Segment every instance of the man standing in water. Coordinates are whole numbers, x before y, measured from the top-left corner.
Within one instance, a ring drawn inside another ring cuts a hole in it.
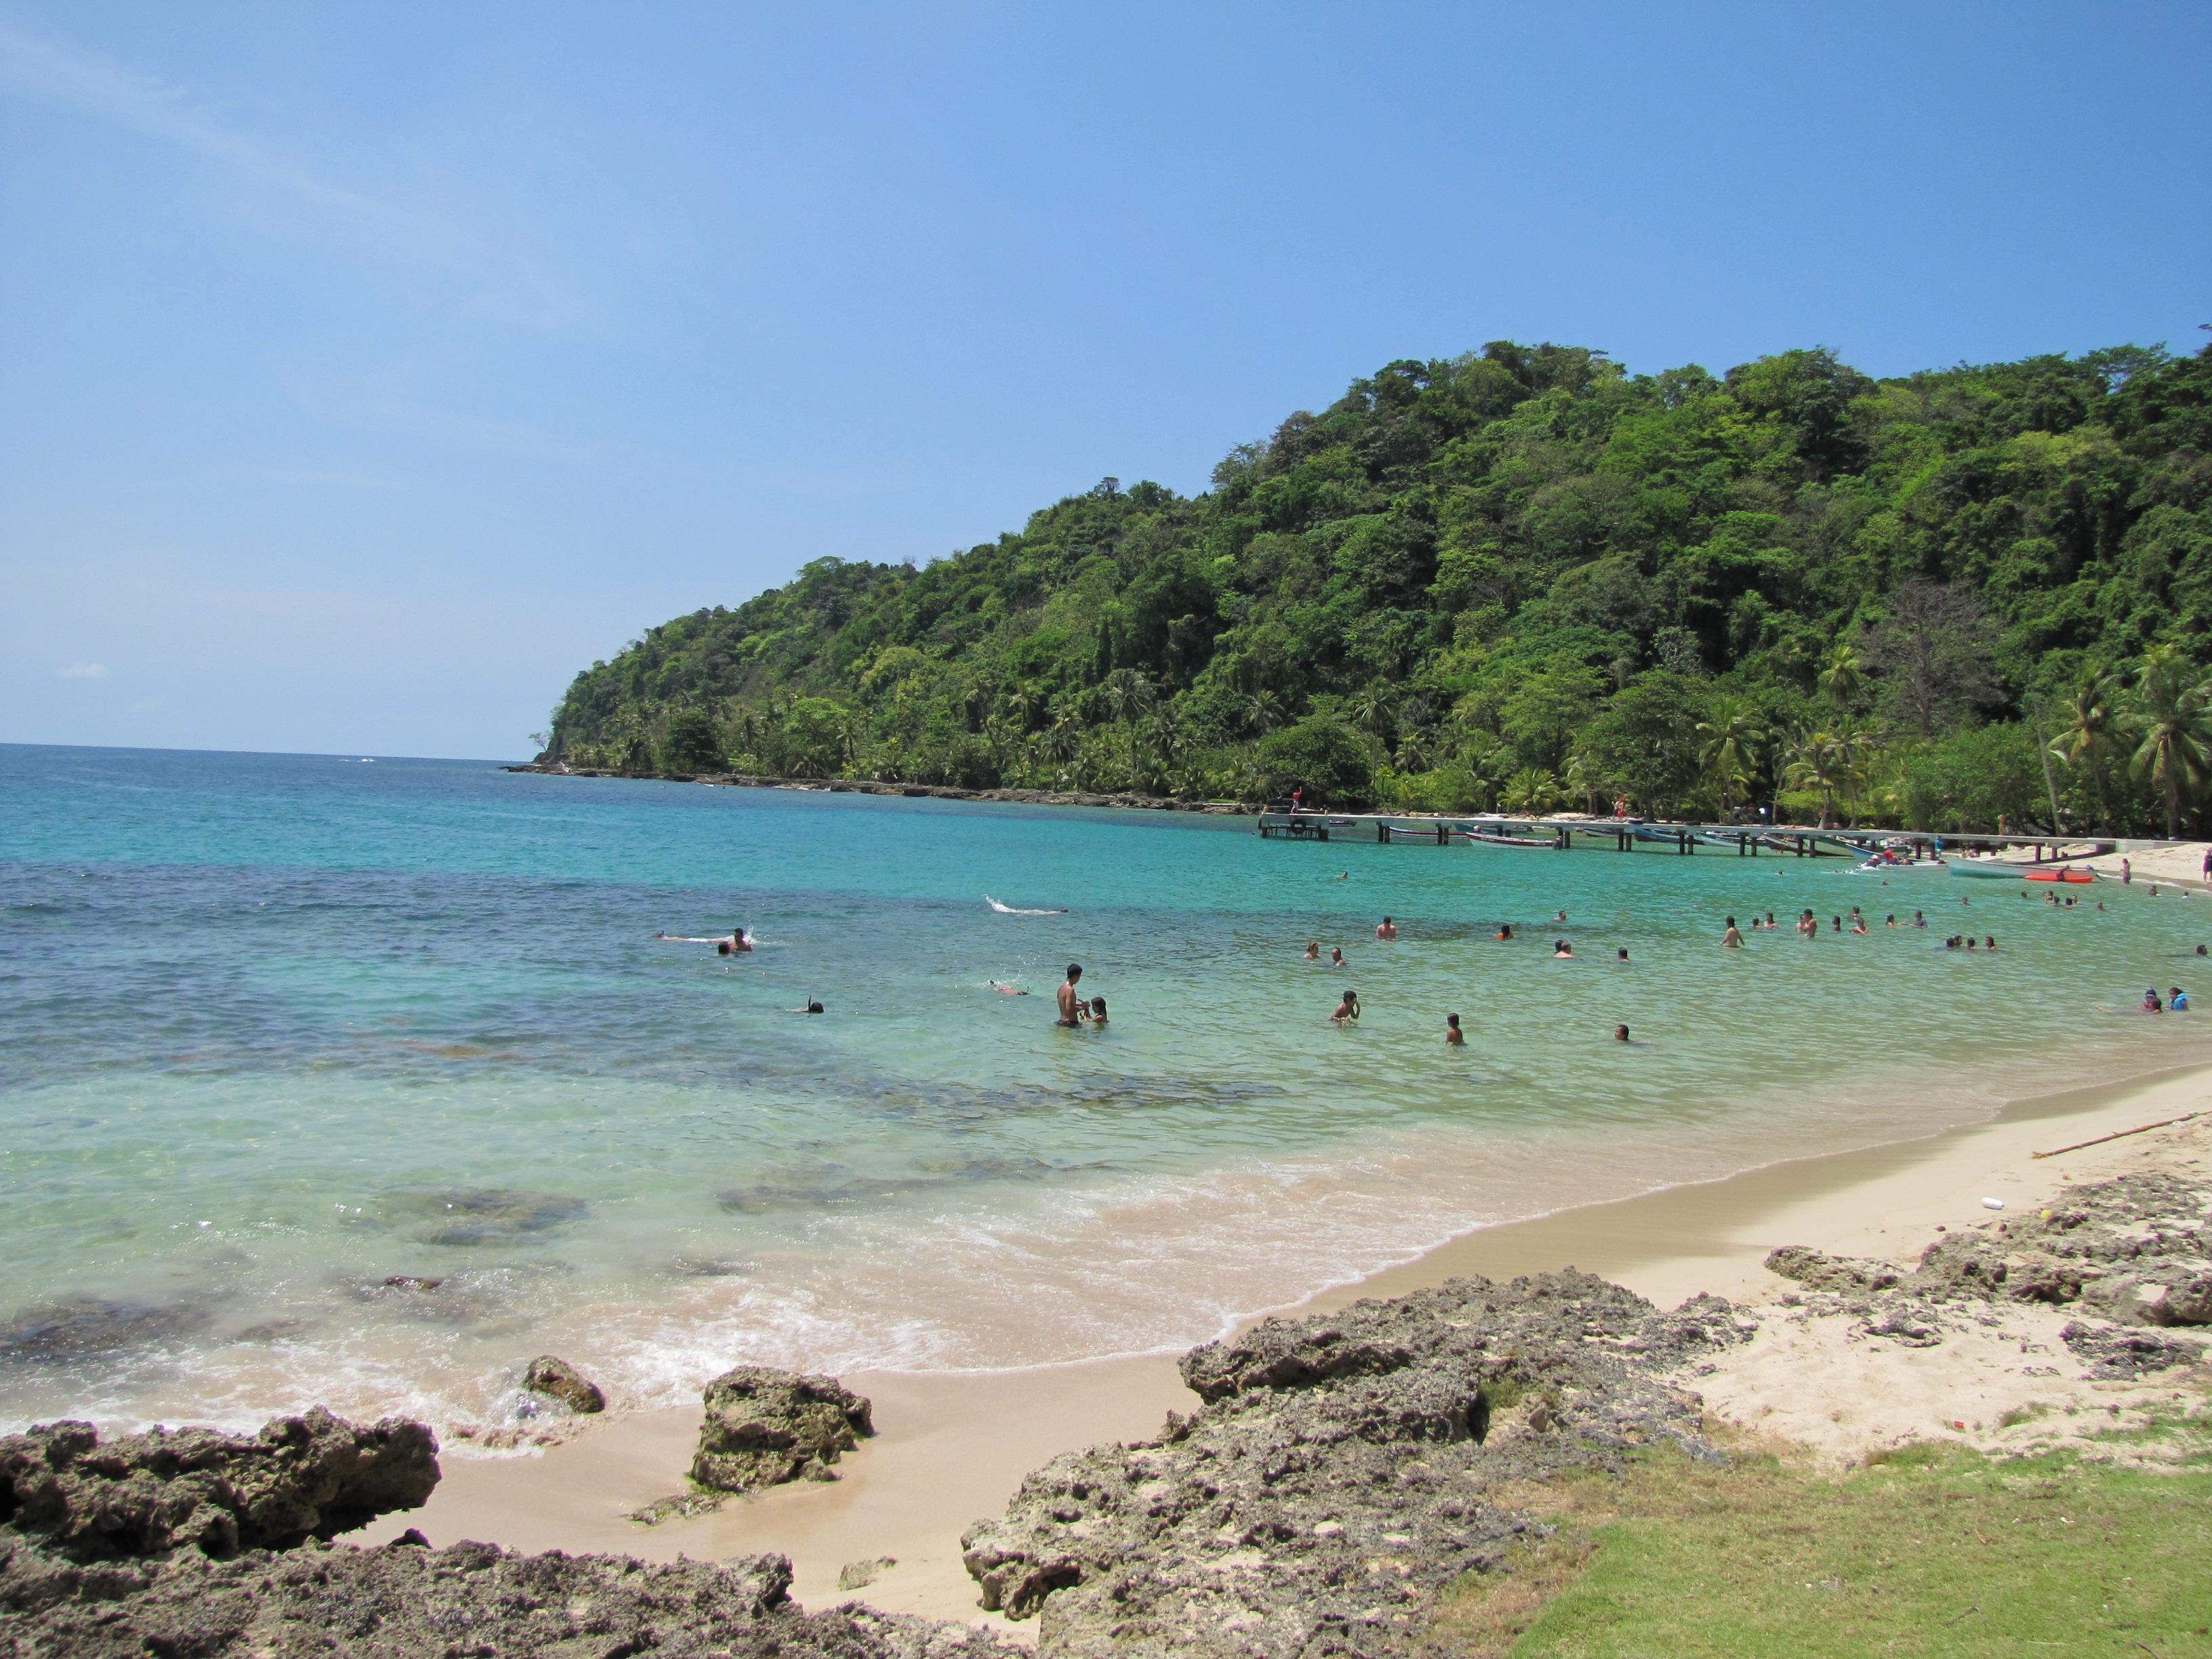
[[[1378,940],[1389,941],[1396,939],[1398,932],[1392,917],[1386,915],[1376,928],[1376,936]]]
[[[1065,981],[1057,990],[1058,1025],[1073,1029],[1079,1024],[1082,1010],[1075,988],[1083,974],[1083,969],[1079,963],[1069,963]]]

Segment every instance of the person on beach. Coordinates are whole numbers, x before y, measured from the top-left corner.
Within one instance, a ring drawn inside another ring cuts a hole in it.
[[[2121,860],[2122,878],[2124,884],[2130,884],[2132,878],[2131,861],[2124,855]]]
[[[1735,916],[1730,915],[1726,918],[1726,924],[1722,943],[1724,948],[1736,949],[1742,948],[1744,942]]]
[[[1463,1046],[1465,1039],[1461,1026],[1461,1016],[1455,1012],[1447,1014],[1446,1027],[1443,1041],[1447,1046]]]
[[[1344,994],[1336,1009],[1330,1017],[1331,1022],[1342,1027],[1356,1024],[1360,1016],[1360,1006],[1356,993],[1347,989]]]
[[[1304,952],[1303,960],[1310,962],[1317,962],[1319,958],[1319,947],[1317,940],[1310,940]]]
[[[1386,915],[1376,928],[1376,936],[1378,940],[1386,941],[1395,940],[1398,936],[1398,931],[1391,916]]]
[[[1562,939],[1556,940],[1553,955],[1554,959],[1571,959],[1574,954],[1570,942]]]
[[[1093,1029],[1103,1029],[1109,1024],[1105,1003],[1103,995],[1097,995],[1089,1000],[1088,1017]]]
[[[1331,946],[1330,966],[1334,969],[1342,969],[1347,965],[1340,946]]]
[[[1055,993],[1059,1026],[1073,1029],[1079,1024],[1084,1010],[1074,989],[1083,975],[1083,969],[1079,963],[1070,963],[1067,968],[1066,980]]]

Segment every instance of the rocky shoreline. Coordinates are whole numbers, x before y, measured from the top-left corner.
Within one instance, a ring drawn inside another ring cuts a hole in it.
[[[1252,803],[1200,800],[1133,793],[1006,788],[972,789],[962,787],[865,780],[800,778],[738,774],[635,773],[533,762],[503,765],[503,771],[550,775],[624,779],[823,793],[1030,805],[1253,816],[1261,809]]]
[[[2106,1417],[2145,1380],[2164,1388],[2202,1362],[2212,1319],[2212,1181],[2192,1170],[2139,1171],[2070,1188],[2048,1206],[1942,1231],[1911,1265],[1785,1247],[1768,1264],[1792,1287],[1756,1308],[1698,1295],[1670,1312],[1607,1280],[1568,1269],[1500,1282],[1473,1276],[1306,1318],[1277,1318],[1184,1355],[1180,1374],[1201,1403],[1150,1438],[1064,1453],[1028,1475],[1002,1513],[969,1527],[960,1546],[982,1607],[1038,1623],[1038,1651],[1051,1659],[1138,1656],[1410,1656],[1425,1650],[1440,1601],[1469,1577],[1505,1573],[1551,1530],[1530,1498],[1562,1477],[1619,1475],[1654,1449],[1718,1466],[1732,1455],[1713,1396],[1764,1346],[1816,1325],[1885,1370],[1994,1335],[2060,1400],[2070,1388]],[[792,1602],[790,1560],[775,1553],[653,1565],[617,1553],[521,1553],[467,1541],[434,1550],[414,1531],[373,1549],[333,1540],[372,1516],[421,1505],[439,1478],[430,1431],[400,1419],[359,1428],[319,1411],[244,1438],[188,1429],[100,1442],[87,1425],[51,1425],[0,1441],[0,1655],[15,1656],[575,1655],[886,1659],[978,1659],[1020,1651],[993,1632],[846,1604],[808,1613]],[[733,1486],[824,1479],[872,1433],[869,1402],[830,1380],[744,1367],[713,1384],[694,1478]],[[864,1586],[889,1559],[849,1568],[849,1589]]]

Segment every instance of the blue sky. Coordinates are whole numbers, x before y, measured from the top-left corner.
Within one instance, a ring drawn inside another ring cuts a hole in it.
[[[1499,337],[1601,346],[1638,372],[1825,343],[1873,374],[2136,341],[2194,350],[2212,313],[2212,7],[2182,5],[890,6],[0,3],[0,740],[495,757],[520,754],[574,670],[678,611],[744,599],[816,556],[926,560],[987,538],[1106,473],[1199,490],[1221,453],[1395,357],[1448,356]]]

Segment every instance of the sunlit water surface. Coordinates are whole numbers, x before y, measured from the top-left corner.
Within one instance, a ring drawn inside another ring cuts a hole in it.
[[[2194,1018],[2126,1015],[2148,984],[2189,983],[2212,903],[2102,884],[2063,911],[2006,884],[1849,875],[1841,860],[1261,842],[1245,819],[1036,809],[513,775],[483,763],[0,747],[0,1422],[58,1416],[247,1423],[319,1400],[355,1414],[410,1410],[447,1425],[511,1419],[519,1364],[549,1349],[583,1364],[628,1402],[674,1401],[744,1358],[824,1369],[1005,1366],[1194,1342],[1236,1316],[1370,1270],[1476,1224],[1975,1119],[2008,1098],[2203,1058],[2212,1037]],[[1050,994],[1071,959],[1112,1009],[1104,1031],[1055,1030]],[[1755,933],[1741,953],[1717,946],[1725,915],[1820,914],[1821,939]],[[733,963],[654,933],[710,934],[742,921],[761,949]],[[1999,939],[1995,957],[1944,952],[1941,936],[1966,926]],[[1301,961],[1307,939],[1346,948],[1346,971]],[[1346,985],[1366,1008],[1356,1030],[1327,1021]],[[1875,924],[1866,939],[1826,930],[1856,903]],[[1468,1047],[1440,1042],[1444,1013],[1463,1015]]]

